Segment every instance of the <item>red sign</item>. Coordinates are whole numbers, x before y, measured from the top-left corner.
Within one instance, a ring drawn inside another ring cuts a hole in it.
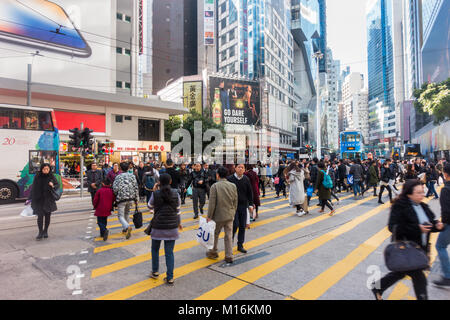
[[[83,122],[84,127],[91,129],[95,132],[106,133],[106,124],[105,115],[100,114],[78,113],[74,112],[58,111],[54,111],[59,130],[68,130],[74,128],[79,128],[81,122]]]

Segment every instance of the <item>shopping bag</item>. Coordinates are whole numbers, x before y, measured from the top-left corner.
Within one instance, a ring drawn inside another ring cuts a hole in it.
[[[138,229],[142,227],[143,225],[143,218],[142,214],[138,209],[136,205],[135,212],[133,215],[133,223],[136,229]]]
[[[31,205],[27,205],[22,211],[20,215],[24,217],[29,217],[33,216],[33,208],[32,210]]]
[[[189,186],[186,192],[187,197],[188,196],[191,196],[192,194],[192,186]]]
[[[275,177],[274,180],[274,184],[279,184],[280,180],[280,178],[279,177]]]
[[[209,250],[213,248],[214,242],[214,235],[216,224],[214,221],[207,222],[207,219],[203,217],[200,217],[199,223],[199,227],[196,234],[196,238],[198,242]]]
[[[312,197],[314,190],[313,186],[308,186],[307,191],[307,196],[308,196]]]
[[[353,185],[353,180],[354,182],[353,175],[349,174],[347,177],[347,181],[348,185]]]

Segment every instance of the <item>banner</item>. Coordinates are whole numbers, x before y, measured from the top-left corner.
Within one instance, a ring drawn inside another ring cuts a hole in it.
[[[204,39],[205,45],[214,45],[215,31],[214,4],[214,0],[204,0]]]
[[[210,77],[209,81],[211,110],[213,121],[217,124],[260,125],[261,121],[260,104],[261,106],[260,87],[260,83],[256,81],[247,81],[214,77]]]
[[[202,116],[203,106],[202,99],[203,89],[202,91],[203,81],[195,81],[193,82],[183,82],[183,91],[184,103],[184,107],[189,110],[193,109],[197,111]]]

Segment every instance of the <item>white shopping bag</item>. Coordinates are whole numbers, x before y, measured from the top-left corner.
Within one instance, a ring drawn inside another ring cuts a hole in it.
[[[213,248],[214,242],[214,235],[216,224],[214,221],[207,222],[207,219],[203,217],[200,217],[199,223],[199,227],[196,234],[196,238],[199,243],[204,246],[209,250]]]
[[[24,217],[29,217],[33,216],[33,208],[32,210],[31,205],[27,205],[22,211],[20,215]]]

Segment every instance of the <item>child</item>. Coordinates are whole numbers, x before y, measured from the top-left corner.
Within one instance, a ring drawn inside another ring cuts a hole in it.
[[[103,237],[103,240],[106,241],[108,237],[109,231],[106,227],[107,225],[107,217],[111,215],[111,211],[113,210],[113,205],[115,200],[115,196],[113,191],[111,187],[111,182],[107,177],[102,183],[102,187],[96,193],[94,199],[95,216],[97,217],[97,222],[100,229],[100,236]]]

